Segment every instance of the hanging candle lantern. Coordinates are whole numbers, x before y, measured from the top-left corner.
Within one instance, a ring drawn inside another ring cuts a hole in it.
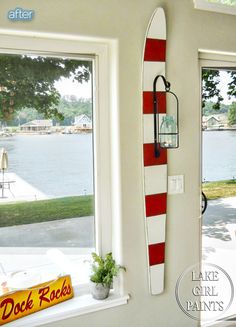
[[[178,146],[178,140],[177,125],[175,119],[175,118],[176,117],[167,115],[163,117],[162,116],[162,121],[160,127],[159,138],[160,146],[163,148],[177,148]]]
[[[154,139],[155,157],[160,157],[160,152],[158,148],[158,145],[163,148],[179,148],[179,129],[178,125],[179,105],[178,98],[174,93],[170,91],[170,84],[163,75],[157,75],[154,80],[153,85],[153,96],[154,118]],[[161,78],[164,84],[165,88],[166,95],[170,95],[174,101],[172,101],[171,105],[176,112],[176,116],[170,115],[162,115],[162,117],[160,120],[160,114],[158,108],[158,100],[156,90],[156,84],[159,77]]]

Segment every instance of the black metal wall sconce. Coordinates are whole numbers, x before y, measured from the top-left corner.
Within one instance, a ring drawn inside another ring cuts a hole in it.
[[[158,148],[158,143],[161,148],[179,148],[179,102],[177,97],[170,89],[170,84],[163,75],[157,75],[153,82],[153,97],[154,119],[154,145],[155,157],[160,157],[160,152]],[[176,109],[176,116],[168,115],[163,115],[161,124],[159,121],[159,116],[160,114],[158,108],[158,102],[156,90],[156,86],[158,78],[161,78],[164,84],[166,93],[171,95],[174,97]]]

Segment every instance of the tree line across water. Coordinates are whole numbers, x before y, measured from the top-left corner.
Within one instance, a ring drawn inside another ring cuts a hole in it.
[[[75,117],[80,115],[85,114],[92,120],[92,104],[91,99],[78,98],[72,95],[68,96],[63,96],[60,100],[59,104],[57,106],[57,111],[63,115],[63,119],[59,119],[56,117],[53,118],[54,123],[58,123],[62,126],[71,126],[74,122]],[[28,108],[26,107],[15,113],[13,115],[11,120],[7,121],[7,126],[19,126],[25,123],[30,121],[35,120],[45,119],[44,114],[39,112],[34,108]]]
[[[215,103],[211,101],[206,101],[204,106],[202,110],[202,115],[205,116],[210,116],[214,115],[223,114],[227,117],[229,126],[230,125],[235,125],[236,123],[236,102],[232,102],[234,103],[228,105],[226,104],[221,103],[219,107],[219,109],[214,109],[214,107]]]
[[[88,100],[62,98],[59,92],[55,86],[56,82],[64,78],[80,83],[88,82],[91,78],[93,73],[92,61],[86,60],[77,60],[61,57],[54,57],[27,55],[0,54],[0,120],[8,124],[14,124],[18,125],[27,121],[35,119],[52,119],[60,122],[65,125],[70,125],[74,117],[78,114],[86,113],[90,118],[92,105]],[[202,104],[204,109],[208,101],[215,100],[212,108],[219,112],[222,108],[223,99],[220,88],[221,76],[220,69],[210,68],[203,68],[202,73]],[[229,70],[227,73],[230,80],[227,85],[228,89],[227,94],[231,99],[236,97],[236,70]],[[236,103],[233,103],[229,109],[229,119],[231,124],[236,124]],[[219,0],[222,1],[236,1],[236,0]]]

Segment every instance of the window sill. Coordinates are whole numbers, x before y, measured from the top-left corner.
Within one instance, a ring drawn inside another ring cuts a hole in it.
[[[118,306],[122,305],[127,304],[129,299],[129,295],[120,296],[115,294],[111,291],[110,295],[107,299],[98,301],[92,298],[91,294],[76,296],[70,300],[64,302],[56,305],[52,307],[35,313],[23,318],[18,319],[8,324],[9,327],[35,327],[54,322],[94,312]]]

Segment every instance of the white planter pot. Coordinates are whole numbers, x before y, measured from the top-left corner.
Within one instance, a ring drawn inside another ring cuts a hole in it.
[[[103,284],[99,283],[95,283],[91,281],[90,282],[90,290],[92,295],[94,299],[101,300],[102,300],[108,297],[110,289],[110,287],[108,286],[104,286]]]

